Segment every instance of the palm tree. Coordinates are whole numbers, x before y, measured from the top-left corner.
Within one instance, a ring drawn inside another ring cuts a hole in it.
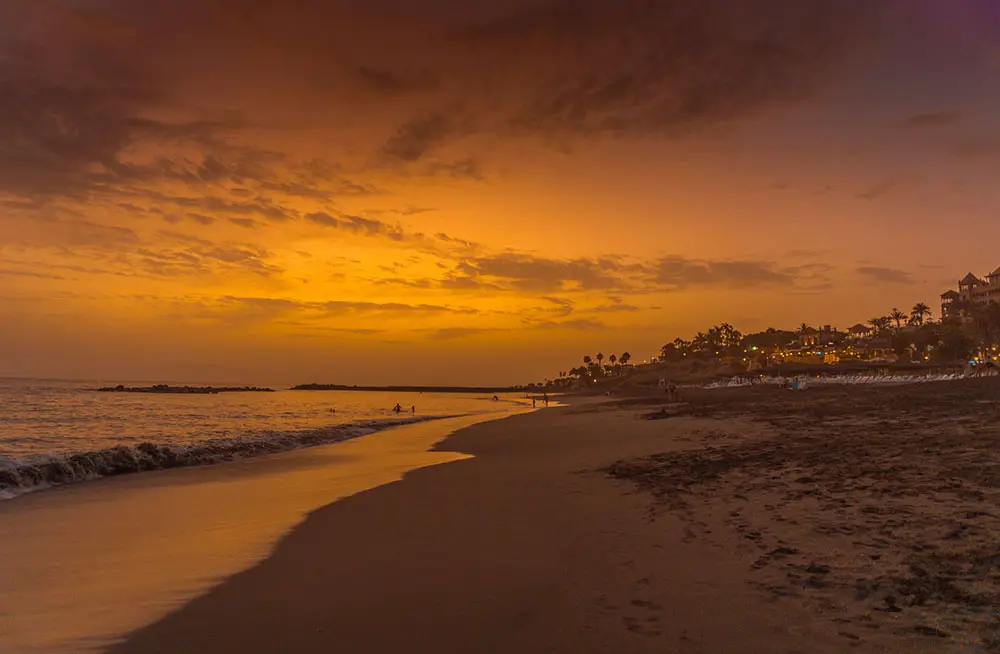
[[[598,363],[598,367],[601,367],[604,357],[603,353],[599,352],[596,356],[597,361]]]
[[[615,365],[615,364],[618,359],[615,354],[611,354],[609,357],[609,361],[612,368],[613,369]]]
[[[890,313],[888,317],[895,321],[897,332],[901,327],[902,320],[906,318],[906,314],[894,307]]]
[[[811,328],[810,327],[807,323],[803,322],[799,327],[799,331],[800,333],[804,333],[808,332]]]
[[[620,363],[624,366],[628,365],[629,360],[630,361],[631,357],[630,353],[626,351],[621,355],[619,359]]]
[[[932,314],[930,307],[926,304],[921,302],[914,305],[914,306],[911,310],[911,321],[918,326],[924,324],[926,318],[930,318]]]
[[[590,368],[592,361],[591,357],[588,355],[583,356],[583,361],[587,368]]]
[[[868,324],[872,327],[872,331],[876,333],[876,335],[880,334],[886,330],[891,323],[891,319],[886,317],[877,317],[869,320]]]

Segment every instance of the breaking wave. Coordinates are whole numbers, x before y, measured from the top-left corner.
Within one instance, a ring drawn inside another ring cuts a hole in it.
[[[319,445],[335,443],[370,434],[391,427],[457,416],[423,416],[410,418],[360,421],[323,428],[289,432],[273,431],[244,436],[206,441],[191,445],[165,445],[146,442],[136,445],[122,445],[94,451],[55,455],[37,455],[18,460],[0,458],[0,500],[7,499],[35,490],[105,477],[149,471],[214,464]]]

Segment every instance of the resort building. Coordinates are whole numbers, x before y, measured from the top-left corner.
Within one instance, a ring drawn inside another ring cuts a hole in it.
[[[815,329],[811,327],[807,327],[804,331],[800,332],[799,340],[802,345],[808,347],[823,345],[829,345],[841,342],[844,338],[844,333],[839,331],[830,325],[824,325],[819,329]]]
[[[872,327],[859,323],[849,328],[848,331],[849,337],[854,340],[859,340],[867,338],[871,336],[873,332]]]
[[[1000,267],[982,279],[978,278],[971,272],[958,282],[958,290],[949,290],[941,295],[941,318],[956,317],[964,318],[964,308],[976,304],[984,304],[991,301],[1000,302]]]

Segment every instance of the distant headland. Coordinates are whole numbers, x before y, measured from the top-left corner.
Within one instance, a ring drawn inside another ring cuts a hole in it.
[[[143,387],[128,387],[121,385],[99,388],[97,392],[136,393],[185,394],[214,394],[232,392],[275,392],[270,388],[252,387],[248,386],[240,387],[207,387],[185,386],[172,386],[165,384]]]
[[[301,391],[375,391],[398,392],[429,392],[452,393],[498,393],[521,392],[525,391],[526,387],[515,386],[495,387],[432,386],[366,386],[310,383],[294,386],[290,390]]]

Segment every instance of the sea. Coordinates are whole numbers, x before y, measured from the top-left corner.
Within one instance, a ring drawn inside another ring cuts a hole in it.
[[[369,489],[399,481],[418,468],[458,462],[470,456],[433,447],[455,430],[533,410],[529,401],[517,394],[435,393],[276,390],[272,393],[164,394],[96,392],[102,386],[147,386],[149,382],[0,379],[0,491],[6,499],[0,502],[0,651],[24,654],[75,654],[99,652],[268,556],[277,542],[317,509]],[[394,413],[397,402],[409,412]]]
[[[150,382],[66,381],[24,379],[0,379],[0,499],[10,499],[26,492],[108,476],[168,468],[210,464],[315,445],[338,442],[397,425],[447,417],[500,413],[525,404],[523,396],[505,393],[499,401],[483,393],[443,393],[287,390],[274,386],[275,392],[228,392],[212,394],[138,393],[100,392],[96,389],[115,386],[148,387]],[[398,404],[404,408],[399,414],[392,409]]]

